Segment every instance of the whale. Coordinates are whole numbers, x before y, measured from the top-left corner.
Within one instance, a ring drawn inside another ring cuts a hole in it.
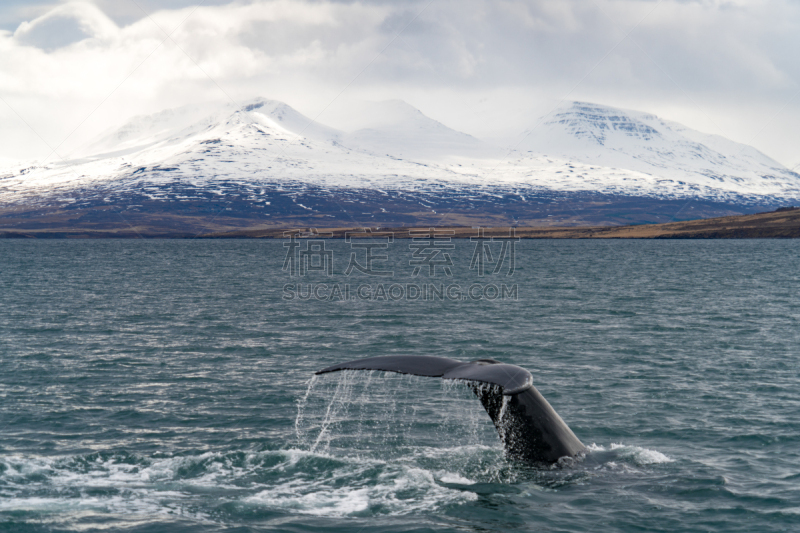
[[[492,420],[503,444],[506,458],[531,463],[557,463],[560,459],[584,453],[586,448],[555,410],[534,386],[531,373],[523,368],[491,359],[480,359],[469,362],[434,356],[392,355],[365,358],[333,365],[315,372],[319,374],[350,370],[371,370],[463,381],[467,382]]]

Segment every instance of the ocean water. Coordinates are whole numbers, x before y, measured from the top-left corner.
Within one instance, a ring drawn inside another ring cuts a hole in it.
[[[425,248],[403,239],[368,249],[352,241],[236,241],[0,241],[0,531],[341,531],[345,532],[426,531],[798,531],[800,520],[800,242],[767,240],[715,241],[521,241],[502,252],[502,243],[485,243],[443,239]],[[550,468],[507,461],[488,416],[465,384],[378,372],[345,372],[315,376],[314,371],[345,360],[388,354],[436,355],[465,360],[489,357],[530,369],[536,386],[588,447],[586,454]],[[367,265],[367,252],[379,258]]]

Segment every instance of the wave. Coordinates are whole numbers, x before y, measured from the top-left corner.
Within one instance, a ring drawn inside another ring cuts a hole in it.
[[[0,511],[33,511],[41,513],[88,512],[179,516],[208,519],[219,514],[240,514],[258,508],[280,513],[324,516],[399,515],[437,509],[476,500],[476,494],[449,486],[453,484],[467,485],[473,482],[461,473],[450,469],[420,466],[410,461],[383,461],[354,456],[345,458],[301,450],[282,450],[259,452],[208,452],[190,456],[146,457],[124,453],[103,453],[57,458],[21,456],[0,457]]]
[[[606,447],[594,443],[586,447],[588,453],[603,457],[603,463],[610,463],[616,460],[621,460],[626,463],[640,466],[669,463],[673,462],[674,460],[661,452],[643,447],[626,445],[619,443],[613,443]]]
[[[145,456],[124,452],[106,452],[64,457],[14,456],[0,457],[0,512],[31,511],[50,515],[93,512],[132,515],[181,517],[204,521],[232,518],[257,512],[279,515],[348,516],[395,516],[436,511],[476,501],[482,493],[505,492],[515,485],[548,489],[582,482],[598,474],[598,468],[617,471],[672,462],[671,458],[653,449],[614,443],[607,446],[592,444],[583,458],[540,471],[505,461],[500,448],[476,444],[442,448],[422,446],[390,459],[293,449],[258,451],[207,452],[175,456]]]

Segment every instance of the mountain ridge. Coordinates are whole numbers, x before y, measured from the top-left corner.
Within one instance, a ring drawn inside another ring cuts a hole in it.
[[[302,217],[363,223],[430,221],[449,216],[480,223],[483,212],[484,220],[539,223],[555,216],[570,223],[595,222],[623,225],[631,220],[655,222],[666,216],[667,205],[695,202],[692,208],[705,205],[696,215],[732,214],[785,204],[800,197],[800,177],[750,147],[711,137],[649,114],[578,102],[569,103],[552,113],[513,150],[501,150],[429,118],[403,101],[379,104],[373,126],[347,133],[316,122],[282,102],[257,97],[240,106],[186,106],[135,119],[91,145],[82,157],[40,167],[17,168],[0,173],[0,227],[6,214],[16,218],[21,210],[40,214],[66,208],[88,213],[123,212],[147,204],[154,213],[177,214],[192,204],[191,216],[205,216],[204,205],[237,212],[237,222],[272,220],[277,226]],[[609,218],[607,206],[616,203],[631,211]],[[557,214],[547,211],[560,202],[584,217],[564,214],[570,209],[557,209]],[[712,148],[698,141],[709,137]]]

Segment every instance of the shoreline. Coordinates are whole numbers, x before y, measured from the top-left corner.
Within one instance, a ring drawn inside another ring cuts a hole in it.
[[[786,207],[771,212],[655,224],[643,224],[620,226],[583,226],[569,227],[547,226],[488,227],[482,228],[484,237],[508,237],[512,234],[522,239],[738,239],[761,238],[800,238],[800,207]],[[381,237],[391,235],[398,239],[409,239],[429,230],[431,226],[369,228],[370,234],[362,227],[313,228],[309,227],[267,226],[240,229],[231,231],[201,232],[173,232],[142,226],[132,226],[127,228],[94,229],[80,228],[6,229],[0,228],[0,238],[47,239],[281,239],[293,234],[300,238],[344,238],[350,233],[352,238]],[[470,238],[478,235],[478,228],[462,226],[434,226],[438,232],[445,232],[451,238]]]

